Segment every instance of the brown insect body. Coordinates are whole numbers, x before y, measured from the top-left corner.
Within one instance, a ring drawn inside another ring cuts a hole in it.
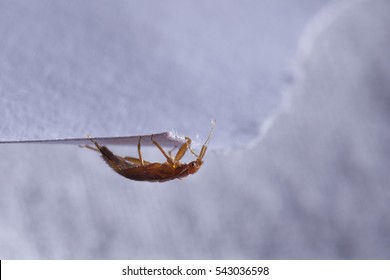
[[[87,148],[100,152],[106,163],[117,173],[129,179],[138,181],[163,182],[175,179],[180,179],[197,172],[203,164],[203,158],[206,152],[208,143],[209,143],[214,125],[214,122],[210,132],[210,133],[206,141],[202,147],[198,156],[191,148],[191,139],[186,136],[186,141],[179,149],[175,157],[173,157],[169,151],[168,155],[157,142],[151,139],[154,144],[162,153],[167,160],[165,163],[143,161],[141,150],[141,138],[139,139],[138,146],[138,158],[130,157],[123,157],[116,155],[105,146],[101,146],[94,140],[91,137],[90,140],[95,144],[96,148],[86,145]],[[188,149],[196,158],[196,160],[189,163],[183,163],[179,161],[183,157]]]

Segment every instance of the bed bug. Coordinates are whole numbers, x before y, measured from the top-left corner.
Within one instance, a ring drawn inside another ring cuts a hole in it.
[[[138,158],[125,156],[124,157],[116,155],[105,146],[100,146],[93,138],[88,137],[97,148],[87,145],[85,147],[101,153],[103,159],[115,172],[129,179],[138,181],[163,182],[175,179],[181,179],[189,175],[197,172],[203,164],[203,159],[207,150],[215,124],[213,121],[209,134],[198,155],[192,150],[191,145],[192,140],[188,137],[185,137],[185,142],[179,149],[175,156],[172,155],[171,151],[165,152],[161,145],[151,137],[152,143],[159,149],[166,159],[166,161],[162,163],[158,162],[150,162],[143,159],[141,149],[141,141],[142,137],[139,138],[138,145]],[[180,161],[188,150],[196,157],[196,160],[187,163],[183,163]]]

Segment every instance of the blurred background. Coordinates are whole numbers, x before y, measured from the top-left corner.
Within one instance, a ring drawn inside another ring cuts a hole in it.
[[[280,1],[182,1],[176,0],[162,1],[48,1],[0,0],[0,141],[83,137],[87,134],[98,136],[116,136],[146,134],[174,130],[201,143],[207,138],[211,119],[217,119],[217,126],[202,168],[196,175],[165,183],[150,183],[130,181],[116,174],[106,166],[97,153],[69,145],[0,144],[0,254],[1,259],[325,259],[390,259],[390,176],[388,170],[390,163],[390,66],[388,62],[390,42],[390,3],[385,0],[348,1],[302,0]],[[145,159],[163,160],[159,152],[153,147],[144,147]],[[122,155],[136,155],[136,147],[118,147],[113,150]]]

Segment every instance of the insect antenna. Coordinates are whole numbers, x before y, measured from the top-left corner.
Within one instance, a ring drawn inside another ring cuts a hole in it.
[[[200,161],[202,160],[207,150],[208,145],[211,139],[212,134],[216,124],[216,121],[214,120],[211,121],[211,126],[210,131],[208,137],[202,147],[197,160]]]

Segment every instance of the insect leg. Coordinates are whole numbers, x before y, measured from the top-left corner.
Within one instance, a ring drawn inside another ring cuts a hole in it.
[[[138,150],[139,160],[142,166],[144,166],[144,162],[142,157],[141,148],[141,138],[143,137],[139,137],[138,146]]]
[[[172,158],[169,157],[159,143],[158,143],[153,139],[154,135],[152,133],[151,140],[153,143],[161,152],[167,160],[168,163],[172,165],[173,165],[173,161]]]
[[[185,137],[186,141],[180,148],[177,153],[174,159],[175,161],[179,161],[185,154],[188,149],[190,149],[191,153],[195,153],[191,150],[190,145],[192,141],[189,137]]]
[[[171,159],[175,159],[174,158],[172,154],[172,152],[178,147],[174,146],[171,150],[168,151],[168,154]]]
[[[101,146],[94,140],[90,137],[89,138],[95,145],[97,149],[96,150],[100,151],[101,154],[106,163],[117,172],[121,172],[121,171],[130,167],[131,167],[129,163],[125,161],[122,157],[117,156],[105,146]],[[91,147],[92,151],[96,149]]]
[[[198,158],[200,156],[196,154],[191,147],[191,141],[187,136],[186,139],[188,138],[190,141],[188,144],[188,149],[194,156]]]
[[[96,148],[89,145],[81,145],[78,147],[84,148],[88,148],[89,149],[100,153],[100,150]]]

